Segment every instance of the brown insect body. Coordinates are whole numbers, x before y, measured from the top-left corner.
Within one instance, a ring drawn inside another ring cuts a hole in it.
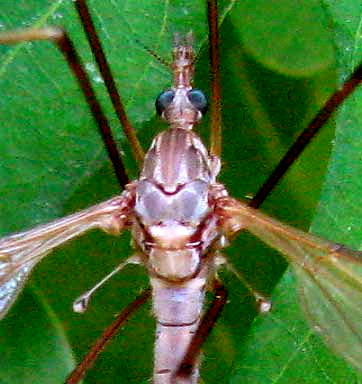
[[[199,109],[195,107],[189,97],[192,86],[193,63],[194,57],[189,35],[187,45],[181,45],[177,42],[173,52],[174,85],[169,94],[174,97],[162,112],[162,116],[170,123],[170,129],[158,135],[147,152],[140,179],[129,186],[135,195],[135,204],[132,231],[134,241],[140,250],[149,273],[153,292],[153,308],[157,321],[154,378],[154,383],[169,383],[171,376],[182,362],[193,335],[198,326],[203,306],[205,288],[214,271],[212,245],[222,234],[219,219],[214,210],[216,199],[221,196],[226,196],[226,191],[216,183],[216,177],[219,172],[220,162],[217,157],[211,157],[198,136],[190,130],[198,123],[202,115]],[[187,382],[196,383],[198,379],[198,368],[196,365]]]

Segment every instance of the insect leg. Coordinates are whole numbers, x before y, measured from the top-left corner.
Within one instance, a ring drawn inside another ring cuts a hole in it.
[[[85,0],[76,0],[75,5],[82,25],[86,33],[87,38],[101,74],[105,82],[106,87],[117,116],[123,128],[124,133],[129,141],[134,156],[139,165],[142,164],[144,156],[143,150],[138,140],[134,129],[128,119],[118,91],[108,62],[105,55],[103,48]]]
[[[219,39],[218,18],[217,0],[210,0],[207,2],[208,6],[209,43],[211,86],[211,118],[210,116],[211,124],[211,144],[210,153],[219,157],[221,156],[222,137],[221,136],[221,98],[220,75]]]
[[[84,357],[80,364],[76,367],[68,377],[65,382],[67,384],[76,384],[80,382],[86,373],[91,367],[95,362],[99,355],[103,350],[108,342],[110,342],[113,337],[135,311],[139,309],[151,296],[151,289],[145,290],[131,303],[120,313],[115,321],[108,327],[105,330],[101,336],[92,347],[88,353]]]
[[[54,42],[56,46],[60,49],[74,75],[77,79],[99,129],[102,139],[112,163],[118,180],[123,188],[128,182],[127,174],[114,139],[112,135],[110,127],[102,109],[96,97],[88,76],[71,40],[65,31],[59,28],[53,27],[39,29],[31,29],[0,33],[0,44],[16,44],[22,42],[41,40],[48,40]]]
[[[337,109],[351,93],[355,90],[362,80],[362,65],[361,63],[345,82],[340,90],[337,90],[326,102],[304,131],[299,136],[280,161],[271,174],[252,199],[248,205],[254,208],[258,208],[264,201],[269,194],[274,188],[290,167],[299,156],[314,137]]]

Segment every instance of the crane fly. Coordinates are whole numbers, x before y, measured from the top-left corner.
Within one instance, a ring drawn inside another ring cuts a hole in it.
[[[238,217],[236,213],[238,212],[234,212],[232,216],[234,216],[236,219]],[[231,207],[229,208],[230,210],[235,209],[235,207]],[[68,284],[66,285],[67,287],[68,289]],[[338,251],[338,249],[334,250],[337,251]],[[75,293],[75,295],[74,298],[76,295]],[[20,214],[21,216],[21,213]],[[85,272],[86,274],[86,271]],[[83,288],[84,290],[84,287]],[[207,364],[207,361],[206,362]]]

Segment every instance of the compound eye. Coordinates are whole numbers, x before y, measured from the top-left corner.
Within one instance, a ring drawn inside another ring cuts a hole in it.
[[[157,113],[161,116],[162,114],[168,107],[172,102],[174,98],[175,94],[175,92],[171,90],[167,90],[159,94],[156,100],[155,105]]]
[[[190,102],[196,109],[202,113],[202,115],[205,115],[208,109],[208,101],[205,95],[201,90],[197,89],[191,89],[187,94],[188,98]]]

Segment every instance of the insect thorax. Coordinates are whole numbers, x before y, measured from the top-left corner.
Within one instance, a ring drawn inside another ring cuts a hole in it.
[[[138,246],[147,257],[146,263],[151,273],[167,280],[182,280],[189,279],[197,274],[201,267],[202,257],[213,240],[219,236],[213,211],[213,187],[219,168],[219,160],[209,156],[205,147],[198,136],[190,131],[179,129],[170,129],[158,135],[148,151],[140,178],[136,183],[135,222],[133,229]]]

